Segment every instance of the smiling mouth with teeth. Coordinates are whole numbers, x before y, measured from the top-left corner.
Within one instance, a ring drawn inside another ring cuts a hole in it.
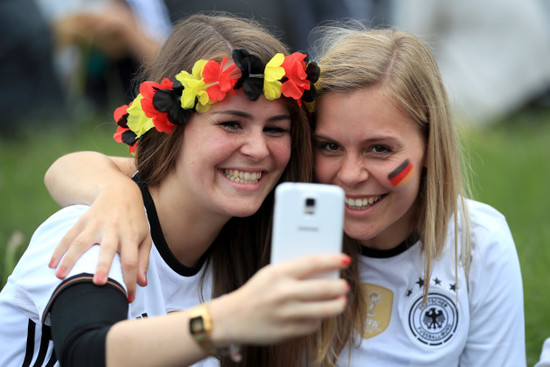
[[[231,169],[226,169],[228,170],[223,170],[224,175],[230,180],[234,182],[246,184],[253,184],[258,183],[262,175],[262,172],[248,172]]]
[[[367,208],[371,206],[377,202],[383,197],[380,196],[376,196],[378,197],[365,198],[361,199],[347,198],[345,200],[347,206],[352,209],[358,210],[362,210]]]

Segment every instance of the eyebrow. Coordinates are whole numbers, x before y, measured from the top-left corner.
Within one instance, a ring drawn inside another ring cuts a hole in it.
[[[253,115],[248,113],[241,110],[219,110],[221,111],[216,111],[212,113],[217,115],[222,114],[227,114],[231,115],[248,119],[254,119]],[[275,115],[271,116],[266,120],[270,121],[289,120],[291,119],[290,114],[281,114],[279,115]]]
[[[383,135],[381,136],[377,136],[366,139],[361,141],[361,143],[370,143],[388,140],[392,140],[393,141],[397,140],[396,138],[392,136]],[[315,139],[319,139],[337,141],[337,140],[331,137],[325,136],[321,134],[315,134],[314,132],[313,136]]]

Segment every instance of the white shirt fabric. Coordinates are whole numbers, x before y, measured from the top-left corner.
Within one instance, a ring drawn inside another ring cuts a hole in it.
[[[534,367],[550,367],[550,338],[549,336],[544,342],[541,354],[540,359]]]
[[[423,259],[419,242],[400,253],[384,258],[361,256],[360,263],[361,283],[367,290],[368,304],[367,327],[359,348],[343,351],[338,366],[415,366],[520,367],[526,365],[522,282],[519,261],[511,233],[503,215],[488,205],[468,200],[472,226],[472,261],[468,281],[463,267],[459,264],[458,279],[455,274],[454,234],[450,229],[444,254],[433,264],[433,271],[429,285],[429,293],[426,306],[422,302],[425,284]]]
[[[52,355],[53,347],[48,328],[49,322],[48,314],[43,315],[55,290],[61,282],[47,265],[53,251],[63,236],[88,209],[88,206],[78,205],[65,208],[54,214],[36,230],[27,249],[9,278],[0,295],[0,367],[23,366],[27,347],[33,352],[29,355],[31,366],[46,366]],[[148,286],[137,288],[135,301],[129,305],[128,319],[134,319],[162,315],[172,311],[182,310],[199,304],[199,277],[205,271],[204,267],[194,275],[186,276],[178,274],[164,261],[155,244],[153,244],[147,274]],[[93,274],[97,265],[99,246],[94,246],[86,252],[71,271],[68,277],[84,273]],[[126,291],[122,276],[120,258],[116,255],[108,277],[118,283]],[[208,271],[203,293],[205,300],[209,300],[211,279]],[[215,366],[219,365],[216,359],[210,358],[193,366]],[[34,336],[29,325],[34,325]]]

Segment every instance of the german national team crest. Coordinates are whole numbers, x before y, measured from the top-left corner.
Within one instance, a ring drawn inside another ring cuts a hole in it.
[[[372,284],[361,284],[366,295],[367,293],[367,300],[368,308],[367,313],[366,328],[363,337],[368,338],[376,336],[385,330],[389,324],[392,310],[393,300],[393,293],[388,289]]]
[[[446,296],[438,293],[429,293],[426,304],[422,303],[423,297],[421,296],[415,301],[410,310],[409,315],[409,326],[414,338],[426,345],[433,346],[437,346],[442,345],[449,341],[456,332],[458,324],[458,314],[457,307],[453,300]]]

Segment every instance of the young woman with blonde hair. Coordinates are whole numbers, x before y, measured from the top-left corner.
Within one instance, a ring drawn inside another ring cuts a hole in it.
[[[404,365],[525,366],[523,298],[520,268],[512,236],[503,215],[488,205],[467,199],[468,192],[462,172],[460,152],[445,89],[436,63],[427,45],[411,34],[390,29],[369,30],[359,27],[328,27],[322,30],[320,61],[321,73],[317,87],[318,93],[314,134],[315,177],[318,182],[339,185],[346,193],[345,234],[360,245],[360,287],[367,302],[366,325],[361,346],[342,354],[341,364]]]

